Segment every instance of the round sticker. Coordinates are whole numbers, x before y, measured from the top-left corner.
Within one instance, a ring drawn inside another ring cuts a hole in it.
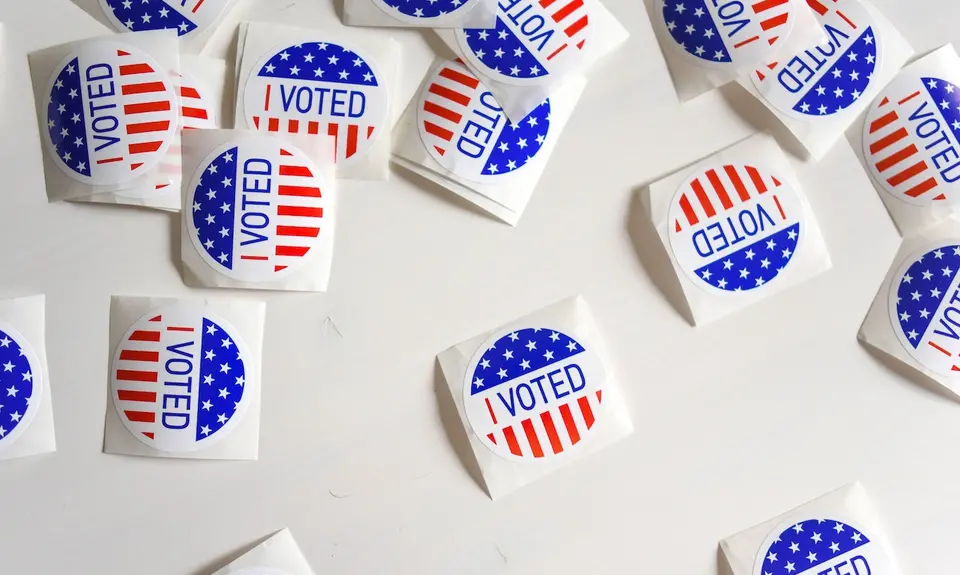
[[[151,448],[173,453],[188,452],[207,447],[229,434],[242,418],[257,384],[253,359],[239,333],[224,320],[205,308],[179,304],[149,313],[136,322],[123,337],[116,350],[111,371],[112,396],[120,419],[133,436]]]
[[[831,2],[808,0],[827,38],[827,42],[781,61],[771,63],[751,75],[754,85],[767,101],[781,112],[800,118],[827,116],[843,111],[858,102],[873,84],[874,73],[880,66],[881,44],[875,23],[869,13],[858,0],[835,0]]]
[[[863,531],[847,522],[830,519],[821,518],[806,520],[779,527],[769,535],[761,547],[753,571],[754,575],[881,575],[892,572],[893,564],[883,545],[870,539]]]
[[[244,95],[247,124],[261,131],[309,134],[327,134],[335,138],[337,163],[346,164],[364,156],[376,140],[388,120],[389,98],[384,76],[380,74],[372,60],[349,48],[331,42],[310,42],[272,51],[258,64],[246,84]]]
[[[188,73],[182,72],[182,84],[179,88],[184,130],[199,129],[218,129],[217,110],[218,104],[210,94],[203,83]]]
[[[253,135],[222,146],[209,155],[200,165],[189,186],[186,201],[192,214],[187,219],[188,231],[196,249],[207,264],[220,273],[237,281],[260,282],[280,279],[303,268],[322,243],[332,241],[330,220],[330,204],[324,197],[326,186],[319,171],[302,151],[271,136]]]
[[[547,99],[519,122],[510,122],[489,90],[463,66],[454,62],[447,62],[435,73],[422,94],[418,112],[418,122],[421,139],[433,158],[452,174],[472,181],[493,183],[522,168],[540,152],[549,134],[551,105]]]
[[[795,3],[786,1],[745,3],[739,0],[660,0],[663,24],[670,36],[693,63],[704,66],[716,68],[730,67],[734,68],[751,67],[768,62],[779,49],[778,41],[788,36],[792,30],[796,16]]]
[[[54,149],[53,159],[67,175],[81,183],[93,185],[111,185],[129,181],[152,169],[160,162],[176,135],[178,124],[178,99],[169,77],[155,61],[137,48],[109,41],[92,41],[83,43],[58,66],[51,79],[46,116],[47,130],[43,131],[47,145]]]
[[[864,128],[864,150],[871,173],[884,190],[900,200],[917,205],[927,205],[940,201],[957,201],[960,178],[960,86],[941,78],[908,73],[902,75],[887,87],[868,112]]]
[[[715,166],[695,172],[678,190],[669,208],[670,242],[677,263],[695,283],[709,290],[724,292],[738,292],[760,289],[780,274],[792,260],[800,244],[802,229],[803,210],[799,197],[786,180],[761,167],[740,163]]]
[[[0,322],[0,450],[14,443],[29,427],[41,404],[44,384],[42,371],[38,357],[26,339],[10,325]]]
[[[555,457],[568,452],[593,432],[602,416],[602,393],[607,374],[603,364],[595,352],[568,335],[556,330],[538,327],[499,332],[481,346],[468,366],[464,388],[464,402],[467,419],[479,439],[495,453],[508,459],[529,461]]]
[[[469,63],[486,76],[500,82],[517,85],[532,85],[555,79],[579,65],[584,57],[584,47],[593,31],[589,18],[592,0],[510,0],[505,4],[500,2],[495,29],[457,29],[456,34],[462,53]]]
[[[464,15],[479,3],[479,0],[373,0],[375,4],[392,17],[400,21],[412,24],[422,24],[449,17],[453,15]]]
[[[196,35],[208,29],[217,19],[231,0],[100,0],[101,7],[114,26],[121,32],[172,29],[177,30],[179,36],[190,34]]]
[[[907,352],[925,368],[943,376],[960,376],[960,294],[958,290],[960,279],[960,245],[946,243],[934,247],[921,255],[916,255],[907,259],[893,278],[889,295],[889,308],[894,331]]]

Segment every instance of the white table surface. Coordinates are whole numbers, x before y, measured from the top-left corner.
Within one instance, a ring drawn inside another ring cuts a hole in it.
[[[499,224],[440,190],[397,172],[389,183],[342,185],[336,254],[330,292],[319,295],[216,293],[268,301],[260,461],[249,463],[155,460],[101,455],[106,390],[108,304],[110,294],[189,296],[178,275],[177,219],[164,213],[46,201],[24,52],[100,33],[102,26],[66,0],[2,0],[0,7],[11,69],[4,76],[0,156],[0,295],[47,293],[48,348],[59,452],[0,464],[0,572],[6,574],[205,575],[271,532],[289,525],[317,574],[715,574],[717,541],[854,479],[862,480],[883,516],[906,575],[956,572],[960,527],[960,403],[895,375],[859,346],[854,336],[900,239],[846,142],[801,175],[830,247],[835,267],[829,274],[722,322],[694,330],[661,293],[662,257],[642,228],[636,191],[654,179],[749,135],[766,117],[735,88],[679,106],[641,1],[606,0],[633,37],[596,71],[518,228]],[[458,341],[576,292],[592,304],[629,400],[637,431],[630,439],[494,504],[478,486],[463,435],[446,402],[438,404],[435,354]],[[875,0],[921,54],[960,37],[960,4],[952,0]],[[258,0],[253,18],[305,25],[339,25],[327,0]],[[392,32],[404,41],[413,77],[431,61],[427,45],[415,32]],[[217,50],[226,51],[230,33],[220,35]]]

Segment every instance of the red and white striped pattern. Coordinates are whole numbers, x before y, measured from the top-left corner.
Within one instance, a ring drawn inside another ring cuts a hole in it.
[[[534,416],[523,420],[516,424],[497,427],[497,431],[486,434],[486,438],[496,445],[506,445],[511,454],[520,457],[542,458],[546,455],[557,455],[579,443],[585,434],[594,426],[596,419],[594,412],[600,406],[602,399],[602,390],[598,390],[594,393],[589,393],[545,410]],[[493,425],[498,426],[498,422],[489,399],[485,398]]]
[[[885,113],[870,122],[865,142],[868,159],[895,193],[915,198],[932,195],[934,200],[945,200],[946,196],[938,190],[940,186],[935,167],[930,165],[916,144],[911,141],[909,131],[905,125],[908,121],[909,111],[902,114],[899,108],[921,96],[921,92],[917,91],[894,103],[886,96],[878,105],[879,110]]]
[[[422,109],[425,114],[421,116],[425,130],[432,138],[431,144],[440,155],[444,155],[450,142],[460,131],[460,124],[469,111],[471,102],[477,94],[481,82],[460,65],[458,70],[446,64],[434,78],[427,90],[423,100]]]
[[[213,129],[217,127],[216,122],[215,103],[203,98],[200,87],[183,78],[183,83],[179,88],[179,93],[181,100],[181,112],[183,119],[184,130],[201,129]]]
[[[573,44],[578,49],[583,49],[589,21],[588,13],[583,0],[539,0],[539,5],[547,11],[549,16],[554,22],[563,27],[563,31],[570,43],[564,43],[548,55],[546,59],[551,60],[568,47],[568,44]],[[521,32],[520,37],[524,37]]]
[[[839,0],[807,0],[808,5],[817,15],[822,25],[825,18],[833,11],[838,17],[849,25],[852,30],[857,30],[858,28],[854,22],[841,10],[836,5]],[[767,76],[763,69],[759,69],[755,73],[757,77],[761,82],[765,80]],[[754,4],[754,12],[758,5],[767,4],[768,1],[781,3],[785,3],[787,0],[765,0]],[[781,26],[787,24],[788,18],[784,14],[783,21],[769,29],[776,30]],[[766,65],[766,68],[771,71],[775,70],[778,66],[780,62],[773,62]],[[773,36],[769,41],[771,45],[779,38]],[[769,18],[763,22],[768,22],[772,19]]]
[[[784,27],[788,24],[791,9],[790,0],[760,0],[751,5],[752,12],[760,19],[760,29],[759,33],[737,43],[732,47],[736,49],[761,41],[765,41],[770,45],[775,44],[779,39]]]
[[[743,166],[725,165],[721,168],[711,169],[691,181],[689,188],[679,195],[678,203],[684,218],[675,218],[675,231],[679,232],[689,226],[696,226],[702,221],[709,221],[720,213],[730,210],[755,199],[782,185],[776,177],[763,175],[759,170],[752,166]],[[786,220],[786,216],[778,198],[773,196],[782,217]]]

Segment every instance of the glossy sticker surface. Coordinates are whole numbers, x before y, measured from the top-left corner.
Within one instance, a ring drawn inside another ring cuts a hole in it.
[[[786,179],[761,166],[733,162],[696,170],[678,190],[669,208],[670,244],[678,264],[697,285],[714,292],[725,293],[759,290],[779,276],[794,258],[804,233],[802,203]]]
[[[0,321],[0,450],[14,443],[29,427],[39,409],[43,396],[44,386],[43,373],[38,356],[28,341],[12,326]]]
[[[179,36],[202,33],[212,25],[232,0],[99,0],[104,12],[117,29],[123,32],[133,32],[168,29],[176,30]]]
[[[882,544],[871,540],[868,535],[848,522],[840,521],[830,518],[816,518],[797,522],[777,529],[767,537],[757,558],[754,569],[754,575],[879,575],[892,573],[893,564]]]

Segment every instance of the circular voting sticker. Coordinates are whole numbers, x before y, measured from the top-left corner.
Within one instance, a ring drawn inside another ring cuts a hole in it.
[[[779,527],[769,535],[761,547],[753,571],[754,575],[879,575],[892,573],[893,564],[883,545],[870,539],[863,531],[847,523],[831,519],[820,518],[802,521]]]
[[[53,152],[53,159],[68,176],[82,183],[93,185],[109,185],[127,182],[154,168],[164,156],[176,135],[179,120],[177,95],[169,77],[156,62],[145,53],[131,46],[109,41],[91,41],[83,43],[57,67],[50,82],[44,139]]]
[[[101,7],[113,25],[121,32],[175,29],[180,36],[202,33],[212,25],[232,0],[100,0]]]
[[[880,68],[881,44],[876,25],[867,9],[857,0],[808,0],[827,38],[827,42],[809,49],[790,58],[771,63],[750,75],[755,87],[768,102],[781,112],[800,118],[827,116],[843,111],[858,102],[872,86],[875,71]]]
[[[593,0],[509,0],[499,3],[495,29],[457,29],[456,34],[462,53],[469,63],[486,76],[500,82],[517,85],[537,84],[556,79],[578,66],[584,59],[584,47],[595,27],[590,25],[589,17]]]
[[[12,444],[27,430],[39,409],[42,400],[44,384],[42,371],[38,356],[25,338],[10,325],[0,321],[0,450]]]
[[[455,176],[482,183],[495,183],[503,179],[504,175],[516,172],[533,160],[542,149],[550,130],[550,103],[548,99],[517,123],[510,122],[489,90],[461,64],[450,61],[441,66],[426,85],[417,110],[419,130],[422,142],[435,160]]]
[[[463,15],[467,13],[480,3],[480,0],[373,0],[376,5],[389,15],[399,21],[414,24],[424,25],[440,19],[446,19],[455,15]]]
[[[938,201],[956,202],[960,186],[960,87],[945,79],[906,72],[888,86],[869,110],[864,127],[864,152],[871,172],[875,180],[886,192],[903,201],[917,205],[928,205]]]
[[[951,242],[933,247],[921,255],[915,255],[907,259],[893,278],[889,294],[889,308],[894,331],[907,352],[923,367],[942,376],[960,376],[960,284],[960,246]]]
[[[479,439],[495,453],[508,459],[528,461],[556,457],[571,450],[594,432],[603,416],[602,393],[607,376],[603,363],[593,350],[560,331],[537,327],[498,332],[483,344],[469,363],[464,384],[464,405],[469,424]]]
[[[738,292],[759,289],[778,276],[793,259],[801,241],[803,210],[799,197],[786,180],[763,168],[747,164],[717,165],[694,172],[678,190],[669,208],[670,242],[677,263],[696,284],[709,290],[720,292]]]
[[[753,67],[769,62],[779,48],[778,41],[788,36],[792,30],[796,16],[796,3],[787,0],[746,2],[739,0],[659,0],[662,23],[672,39],[691,62],[708,67],[737,69],[745,67]]]
[[[282,278],[303,268],[323,242],[332,242],[331,201],[324,197],[326,185],[319,171],[302,151],[271,136],[254,134],[218,147],[200,164],[187,190],[186,204],[191,214],[186,220],[188,231],[195,248],[205,262],[218,272],[237,281],[264,282]]]
[[[149,313],[136,322],[123,337],[116,349],[111,370],[111,384],[114,403],[121,420],[132,435],[149,447],[171,453],[189,452],[207,447],[229,434],[242,418],[257,384],[252,356],[238,332],[224,320],[202,306],[176,304]]]
[[[219,103],[215,101],[203,83],[185,71],[182,75],[182,84],[179,89],[184,130],[197,129],[218,129],[217,110]]]
[[[326,134],[335,137],[337,162],[343,165],[364,156],[372,146],[387,122],[389,98],[384,76],[378,72],[373,61],[350,48],[329,42],[309,42],[271,51],[256,67],[247,82],[244,93],[244,107],[248,125],[261,131],[307,134]]]

